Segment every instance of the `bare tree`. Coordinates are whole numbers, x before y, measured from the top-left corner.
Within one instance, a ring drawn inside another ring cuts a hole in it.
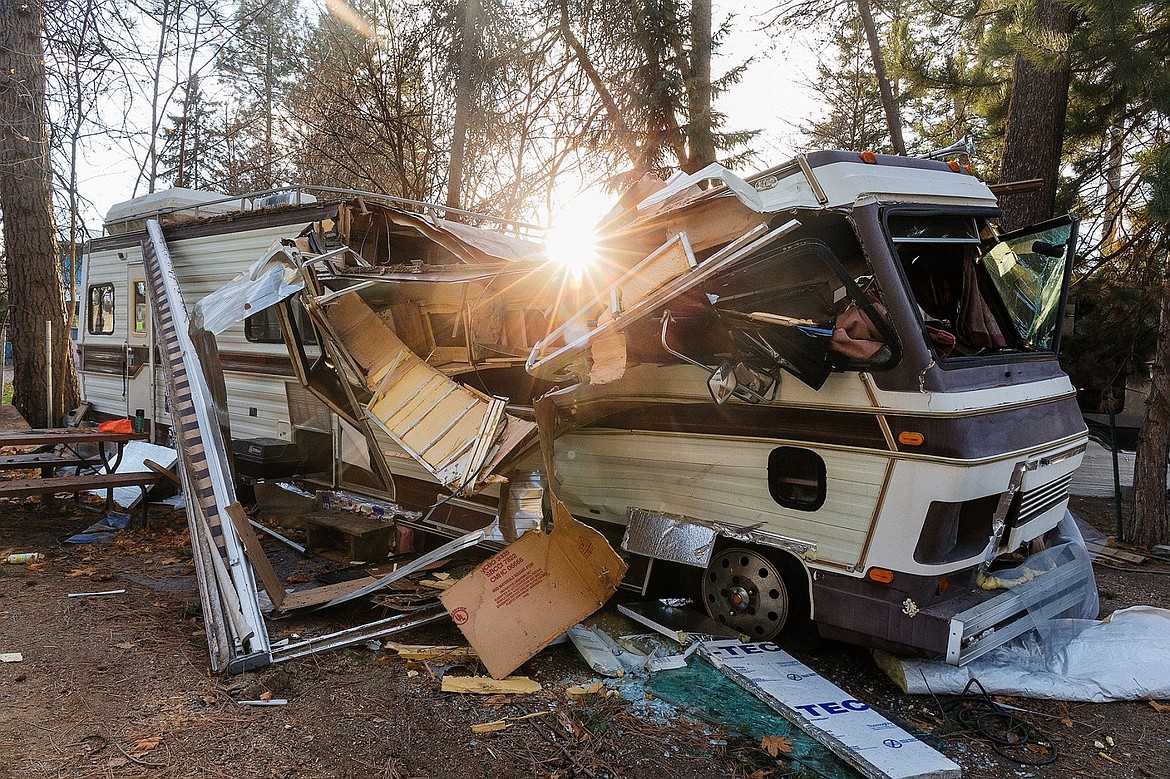
[[[472,108],[472,96],[476,66],[476,56],[479,49],[479,35],[482,13],[479,0],[460,0],[457,5],[459,12],[459,33],[456,39],[458,50],[455,90],[454,114],[446,199],[446,206],[453,208],[460,208],[464,161],[468,137],[469,114]]]

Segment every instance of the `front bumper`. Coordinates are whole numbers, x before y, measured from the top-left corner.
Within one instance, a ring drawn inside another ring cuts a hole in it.
[[[1029,557],[1017,568],[994,571],[987,590],[974,585],[960,593],[919,606],[914,594],[859,579],[841,576],[820,577],[814,584],[815,617],[824,635],[893,650],[942,655],[949,664],[960,666],[1057,617],[1096,618],[1098,606],[1096,587],[1089,556],[1071,515],[1067,511],[1057,530],[1060,538],[1054,545]]]

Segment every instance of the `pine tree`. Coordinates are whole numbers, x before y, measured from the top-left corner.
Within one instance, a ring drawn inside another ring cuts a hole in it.
[[[218,120],[219,103],[208,99],[198,76],[191,76],[180,97],[181,112],[167,116],[172,124],[164,129],[165,141],[160,153],[161,175],[175,186],[196,189],[227,189],[223,161],[225,137],[222,124]],[[235,195],[241,192],[228,192]]]
[[[811,147],[853,150],[870,150],[885,153],[893,151],[883,112],[882,102],[860,20],[853,19],[835,28],[832,41],[835,55],[831,65],[823,61],[817,63],[817,79],[809,85],[820,96],[827,107],[827,113],[821,118],[802,123],[799,128]]]
[[[240,0],[234,19],[234,34],[219,52],[218,71],[234,104],[234,121],[224,129],[232,134],[223,141],[235,144],[238,149],[246,149],[253,169],[235,171],[235,178],[246,181],[246,185],[257,191],[288,183],[293,173],[287,157],[290,145],[283,107],[291,90],[302,75],[303,20],[297,0]]]
[[[64,413],[76,405],[78,394],[77,376],[69,342],[70,311],[66,309],[53,210],[45,100],[44,9],[39,2],[0,0],[0,209],[2,213],[14,366],[14,405],[29,423],[37,427],[56,424]],[[46,347],[46,322],[52,327],[52,339]]]
[[[698,7],[680,0],[608,0],[598,3],[560,1],[562,34],[604,106],[606,121],[604,134],[600,141],[633,166],[621,180],[636,180],[646,173],[669,174],[677,169],[695,171],[714,157],[733,168],[753,156],[747,146],[759,131],[723,129],[725,116],[713,106],[721,94],[741,78],[748,63],[739,64],[718,77],[712,77],[710,60],[729,30],[726,24],[707,36],[708,14],[701,1]]]

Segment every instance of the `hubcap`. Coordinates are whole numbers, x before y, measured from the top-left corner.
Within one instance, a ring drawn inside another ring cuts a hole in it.
[[[702,593],[705,607],[712,618],[757,640],[769,640],[779,634],[787,619],[789,604],[786,587],[775,565],[760,553],[744,548],[731,548],[721,552],[712,559],[704,577]]]

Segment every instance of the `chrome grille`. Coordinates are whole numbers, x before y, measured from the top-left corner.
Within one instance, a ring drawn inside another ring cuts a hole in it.
[[[1029,490],[1021,494],[1018,515],[1016,526],[1022,525],[1050,510],[1066,500],[1068,496],[1068,487],[1074,474],[1069,473],[1035,489]]]

